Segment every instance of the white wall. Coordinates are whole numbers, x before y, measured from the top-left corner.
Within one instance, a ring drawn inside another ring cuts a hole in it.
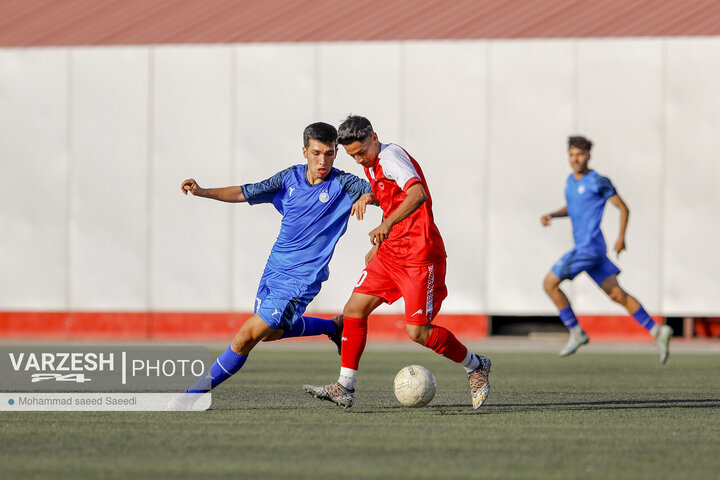
[[[570,248],[567,222],[560,222],[548,231],[540,227],[540,216],[561,206],[565,178],[568,170],[563,143],[572,127],[573,115],[573,43],[564,41],[519,42],[509,41],[492,45],[490,64],[490,118],[488,187],[489,203],[487,211],[489,247],[486,252],[488,257],[488,297],[491,312],[524,314],[546,311],[551,305],[542,290],[542,279],[562,251]]]
[[[192,177],[206,186],[225,185],[230,180],[233,142],[232,48],[220,46],[211,48],[187,46],[154,49],[152,79],[153,88],[150,187],[150,272],[150,308],[160,310],[226,310],[230,308],[232,268],[229,262],[231,205],[225,204],[210,205],[195,198],[187,198],[181,193],[180,184],[185,178]]]
[[[555,311],[540,287],[547,270],[572,244],[569,220],[556,220],[550,229],[540,226],[540,215],[564,205],[563,186],[569,171],[565,151],[567,134],[583,133],[596,142],[591,166],[610,178],[632,210],[626,252],[614,259],[623,271],[620,282],[655,315],[720,315],[720,255],[713,247],[720,235],[717,153],[720,149],[720,38],[648,39],[378,42],[77,48],[0,49],[0,225],[0,310],[248,311],[252,309],[258,280],[281,220],[272,206],[229,205],[181,195],[180,181],[193,176],[205,187],[259,181],[292,164],[302,163],[301,130],[319,119],[338,125],[349,112],[369,116],[383,141],[400,143],[419,161],[428,179],[438,224],[447,244],[449,296],[443,308],[445,313],[551,314]],[[331,264],[331,277],[309,311],[339,311],[362,269],[362,259],[369,246],[367,234],[381,219],[376,209],[364,223],[352,220]],[[621,312],[583,275],[566,289],[582,313],[615,314]],[[609,205],[603,224],[610,250],[618,233],[618,212]],[[362,171],[341,149],[335,166],[362,176]],[[402,311],[401,303],[384,311]]]
[[[694,40],[682,39],[667,44],[666,101],[664,106],[667,124],[665,142],[666,166],[663,185],[664,221],[663,225],[664,249],[662,257],[664,308],[669,311],[687,311],[691,314],[701,315],[709,311],[718,311],[720,256],[717,248],[720,226],[720,196],[717,191],[720,174],[720,95],[717,88],[720,83],[719,39]]]
[[[148,162],[149,111],[148,52],[146,48],[86,49],[71,50],[69,66],[71,74],[70,109],[70,154],[67,180],[69,203],[69,287],[67,309],[114,310],[118,304],[129,310],[145,309],[148,294],[147,267],[150,257],[147,247],[149,225]]]
[[[66,50],[44,49],[20,50],[0,50],[0,176],[3,184],[0,193],[0,309],[22,309],[63,310],[68,307],[68,231],[70,220],[68,216],[68,185],[71,162],[68,119],[71,100],[68,89],[69,54]]]

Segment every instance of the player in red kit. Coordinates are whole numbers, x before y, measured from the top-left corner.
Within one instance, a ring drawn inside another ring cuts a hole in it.
[[[431,324],[447,295],[445,283],[446,255],[443,241],[433,217],[432,202],[424,176],[418,164],[404,149],[394,144],[381,144],[368,119],[360,116],[349,116],[338,128],[338,142],[357,163],[363,166],[370,182],[375,201],[383,211],[383,222],[369,234],[373,247],[366,259],[366,265],[343,311],[344,321],[342,340],[340,377],[337,382],[324,386],[305,385],[304,390],[318,398],[331,401],[347,408],[354,403],[354,386],[360,360],[366,343],[368,315],[384,302],[390,304],[402,297],[405,302],[406,330],[410,339],[462,365],[468,374],[472,397],[473,408],[478,409],[489,395],[489,375],[491,363],[487,357],[472,354],[448,329]]]

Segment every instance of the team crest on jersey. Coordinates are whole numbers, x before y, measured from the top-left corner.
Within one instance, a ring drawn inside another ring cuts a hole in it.
[[[328,202],[330,198],[328,192],[326,191],[324,191],[320,193],[319,197],[319,201],[323,203],[327,203]]]
[[[577,190],[578,194],[583,194],[585,191],[586,190],[585,185],[580,185]]]
[[[377,184],[380,189],[384,189],[384,182],[381,181],[377,183]]]

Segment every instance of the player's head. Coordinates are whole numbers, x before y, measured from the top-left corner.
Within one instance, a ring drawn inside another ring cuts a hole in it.
[[[309,145],[310,140],[316,140],[326,145],[332,146],[336,146],[338,137],[338,133],[334,126],[323,122],[317,122],[307,126],[304,130],[303,135],[303,146],[307,148]]]
[[[592,141],[583,136],[568,136],[568,148],[573,147],[578,148],[587,152],[590,153],[593,145]]]
[[[334,160],[337,154],[337,130],[332,125],[322,122],[317,122],[306,127],[303,134],[303,154],[308,162],[308,180],[312,183],[316,180],[323,180],[327,178],[331,172]]]
[[[593,144],[590,140],[582,136],[570,136],[568,139],[568,152],[570,165],[576,174],[584,174],[589,171],[588,164],[591,157],[590,152]]]
[[[373,165],[379,154],[380,150],[380,143],[369,120],[364,117],[350,114],[340,126],[338,130],[338,143],[344,146],[347,153],[359,164],[365,167],[369,167]]]

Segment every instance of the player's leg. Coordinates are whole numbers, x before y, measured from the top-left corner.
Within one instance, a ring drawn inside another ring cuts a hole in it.
[[[391,279],[383,262],[376,256],[369,263],[363,271],[352,293],[343,310],[343,326],[340,376],[337,383],[350,390],[354,389],[355,380],[358,372],[360,360],[364,351],[367,339],[367,325],[369,315],[384,302],[391,303],[400,298],[400,294]]]
[[[381,261],[375,256],[363,271],[355,288],[343,311],[343,321],[340,375],[337,382],[323,386],[304,385],[304,390],[317,398],[331,401],[346,408],[352,406],[354,399],[354,388],[360,361],[367,341],[367,324],[368,316],[380,305],[385,302],[391,303],[400,298],[400,294],[390,279]]]
[[[339,355],[341,351],[341,340],[343,328],[343,315],[341,314],[328,319],[307,316],[307,315],[296,316],[291,328],[283,333],[280,337],[267,340],[268,341],[285,338],[325,335],[336,345]]]
[[[339,333],[342,329],[342,324],[341,315],[328,319],[313,317],[305,315],[297,315],[294,320],[291,327],[287,330],[278,338],[287,338],[326,335],[330,336]]]
[[[304,390],[317,398],[331,401],[346,408],[352,406],[354,399],[354,389],[359,367],[359,363],[365,347],[367,338],[367,319],[372,311],[385,301],[380,297],[353,292],[344,309],[343,314],[342,346],[341,351],[341,366],[338,380],[332,384],[321,386],[304,385]]]
[[[570,306],[569,300],[565,293],[560,288],[561,281],[553,271],[550,271],[546,276],[543,283],[543,287],[546,293],[550,298],[558,309],[560,311]]]
[[[292,329],[295,318],[303,313],[307,303],[319,292],[319,286],[308,286],[270,270],[266,269],[260,282],[256,297],[255,314],[246,321],[232,340],[228,349],[219,356],[206,376],[211,381],[209,385],[202,378],[185,393],[202,393],[215,387],[240,370],[245,363],[250,352],[260,341],[271,341],[280,339]]]
[[[273,337],[278,337],[282,335],[282,331],[271,327],[256,314],[251,317],[246,321],[232,340],[227,350],[220,354],[206,373],[195,384],[173,399],[168,406],[168,410],[189,410],[201,395],[216,387],[239,371],[245,363],[251,350],[261,341]]]
[[[660,359],[663,364],[666,362],[669,355],[669,343],[673,333],[672,327],[666,325],[658,325],[650,316],[636,298],[626,292],[619,284],[617,278],[617,273],[612,273],[602,280],[603,274],[599,272],[593,272],[593,278],[612,300],[624,307],[633,318],[655,338],[660,352]],[[605,272],[613,270],[606,264]],[[606,260],[611,264],[610,259]]]
[[[383,298],[373,295],[356,292],[353,292],[343,310],[343,325],[341,359],[341,368],[338,382],[346,388],[353,390],[361,358],[367,341],[368,327],[368,317],[374,310],[384,302]]]
[[[406,331],[410,339],[459,364],[466,370],[470,384],[473,408],[478,409],[489,396],[489,376],[491,363],[488,358],[471,352],[449,329],[431,323],[440,310],[443,301],[447,296],[445,277],[446,263],[443,261],[436,264],[400,269],[394,273],[405,301],[405,309]]]
[[[574,312],[566,296],[559,287],[561,281],[552,270],[545,276],[544,285],[545,290],[558,308],[560,319],[569,331],[569,337],[567,342],[558,355],[562,357],[567,356],[575,352],[579,348],[589,342],[589,337],[579,324]]]
[[[281,331],[270,326],[259,316],[255,314],[248,319],[233,338],[227,350],[221,354],[213,364],[209,371],[211,382],[210,389],[214,388],[241,369],[245,363],[250,352],[259,342],[272,337],[278,337],[282,335]],[[186,391],[192,393],[199,393],[192,387]]]
[[[551,270],[546,276],[543,283],[543,288],[558,309],[560,319],[569,331],[569,337],[567,343],[558,354],[562,357],[572,354],[579,348],[589,342],[589,338],[580,325],[570,303],[568,298],[560,288],[560,283],[566,279],[573,279],[586,266],[587,260],[579,258],[577,253],[574,249],[567,253],[553,266]]]

